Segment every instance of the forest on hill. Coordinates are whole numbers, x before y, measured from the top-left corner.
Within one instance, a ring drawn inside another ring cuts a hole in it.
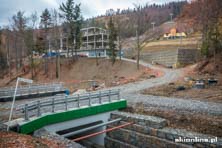
[[[110,9],[106,11],[106,14],[98,16],[85,20],[83,24],[83,27],[94,26],[98,26],[103,28],[107,28],[107,24],[109,20],[109,16],[110,18],[112,16],[116,24],[117,28],[121,29],[121,33],[123,38],[127,38],[130,37],[135,36],[137,20],[136,19],[136,14],[138,10],[137,8],[139,8],[140,13],[142,16],[141,23],[141,27],[140,35],[141,35],[145,32],[152,27],[152,23],[155,23],[155,26],[158,26],[165,22],[175,18],[180,15],[181,12],[183,8],[187,3],[187,1],[176,1],[178,2],[173,2],[162,4],[152,4],[140,5],[134,4],[136,8],[130,9],[131,8],[121,10],[119,9],[116,10]]]

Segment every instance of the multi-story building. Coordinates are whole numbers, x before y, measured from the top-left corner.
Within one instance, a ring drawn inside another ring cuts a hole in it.
[[[107,55],[108,44],[109,38],[109,34],[107,30],[101,28],[93,27],[88,27],[90,28],[85,28],[81,29],[82,37],[82,41],[81,46],[79,50],[79,53],[85,54],[89,57],[106,57]]]
[[[81,29],[81,45],[80,49],[77,49],[77,53],[79,56],[96,57],[106,57],[108,56],[108,52],[107,52],[109,48],[108,44],[109,42],[109,31],[101,28],[95,27],[88,27],[90,28],[85,28]],[[74,48],[72,47],[68,47],[67,44],[67,38],[64,38],[64,36],[60,43],[61,47],[60,55],[65,55],[63,56],[70,57],[71,55],[71,48]],[[120,54],[117,50],[117,56],[120,56]],[[70,49],[69,51],[68,53],[68,49]],[[117,45],[117,42],[116,43]]]

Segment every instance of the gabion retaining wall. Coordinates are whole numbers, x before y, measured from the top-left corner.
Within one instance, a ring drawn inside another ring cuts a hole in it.
[[[143,116],[135,114],[127,113],[116,112],[111,115],[111,119],[122,118],[122,120],[120,123],[116,123],[108,126],[108,128],[116,126],[120,124],[123,124],[127,122],[133,122],[133,124],[117,130],[112,131],[107,134],[105,138],[105,148],[112,148],[114,147],[123,148],[127,147],[132,148],[136,147],[145,148],[151,148],[155,147],[162,148],[169,148],[174,147],[181,148],[198,147],[202,148],[203,147],[222,147],[222,140],[217,136],[217,142],[211,142],[213,141],[205,142],[175,142],[175,139],[184,139],[182,138],[191,139],[195,139],[195,137],[202,139],[215,139],[216,137],[187,131],[181,129],[167,128],[167,122],[165,119],[149,116]]]
[[[184,65],[195,63],[197,59],[197,55],[198,51],[197,49],[175,49],[173,50],[164,50],[154,51],[147,53],[143,53],[141,56],[141,58],[145,61],[158,63],[167,66],[172,66],[179,63],[179,64]]]

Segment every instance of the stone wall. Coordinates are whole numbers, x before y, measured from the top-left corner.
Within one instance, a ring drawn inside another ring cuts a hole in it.
[[[217,138],[217,142],[212,143],[210,142],[194,143],[196,142],[175,142],[175,139],[184,138],[196,138],[194,137],[208,139],[210,138],[215,139],[215,137],[187,131],[186,130],[169,128],[167,126],[167,121],[164,119],[155,117],[147,116],[143,116],[135,114],[116,112],[111,115],[111,119],[122,118],[121,123],[115,123],[108,126],[108,128],[116,126],[128,122],[132,122],[133,124],[117,130],[111,131],[113,132],[108,132],[105,138],[105,148],[112,148],[114,147],[119,148],[123,148],[127,147],[132,148],[138,147],[145,148],[151,148],[155,147],[166,148],[176,147],[178,148],[201,147],[222,147],[222,139]]]
[[[153,62],[168,66],[172,66],[179,63],[182,65],[185,65],[195,63],[197,59],[197,56],[198,50],[194,49],[174,49],[172,50],[166,50],[152,51],[148,53],[143,53],[141,56],[142,60],[152,63]]]

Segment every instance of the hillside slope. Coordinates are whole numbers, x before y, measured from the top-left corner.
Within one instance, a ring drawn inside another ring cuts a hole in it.
[[[116,64],[112,65],[111,61],[107,59],[98,59],[98,65],[96,65],[96,59],[83,58],[79,58],[79,60],[75,62],[71,62],[70,60],[66,59],[61,59],[61,72],[60,79],[56,79],[56,71],[55,73],[56,67],[55,60],[51,59],[48,66],[49,68],[48,74],[45,74],[44,67],[44,62],[42,61],[36,69],[36,75],[34,81],[36,83],[46,83],[58,81],[68,84],[72,85],[82,83],[86,83],[91,80],[97,81],[97,82],[106,86],[110,86],[117,85],[130,82],[135,81],[141,78],[146,78],[151,75],[155,75],[156,72],[148,68],[141,66],[140,70],[137,70],[135,63],[128,62],[124,61],[116,60]],[[9,82],[9,74],[4,77],[4,79],[0,79],[0,86],[14,85],[16,78]],[[31,78],[31,74],[30,69],[26,73],[20,72],[20,77]],[[83,86],[84,88],[89,86]],[[81,87],[80,85],[76,87]]]

